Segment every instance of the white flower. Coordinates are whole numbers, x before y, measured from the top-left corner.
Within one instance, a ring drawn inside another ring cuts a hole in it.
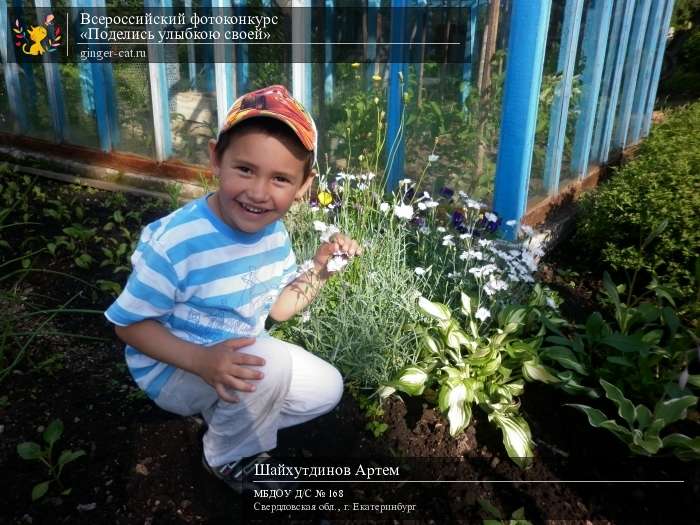
[[[681,373],[679,377],[678,384],[681,389],[683,389],[686,387],[689,377],[689,372],[687,366]]]
[[[481,321],[483,322],[484,321],[491,316],[491,315],[490,311],[486,308],[482,307],[479,307],[475,313],[475,317]]]
[[[425,206],[428,208],[433,208],[438,206],[440,204],[436,201],[432,200],[425,202]]]
[[[301,322],[304,323],[308,322],[309,321],[311,317],[311,313],[309,309],[307,309],[303,311],[301,317]]]
[[[478,242],[478,244],[482,247],[488,247],[492,245],[493,243],[493,241],[486,239],[480,239]]]
[[[314,220],[316,221],[313,221],[314,228],[316,231],[323,232],[328,228],[328,226],[325,222]]]
[[[521,229],[526,235],[530,237],[534,236],[535,233],[533,228],[527,225],[523,225],[522,224]]]
[[[326,266],[328,272],[331,273],[338,271],[344,268],[348,264],[349,260],[347,253],[343,252],[335,252],[332,257],[328,262]]]
[[[335,234],[340,232],[338,228],[337,227],[333,225],[329,225],[325,231],[324,231],[320,237],[321,242],[329,242],[331,237]]]
[[[492,296],[499,291],[505,290],[509,287],[506,282],[500,279],[496,278],[492,275],[490,275],[489,280],[483,288],[484,292],[488,294],[486,295]]]
[[[472,234],[470,233],[464,233],[459,236],[461,240],[462,239],[467,239],[472,238]]]
[[[442,233],[446,232],[446,228],[441,226],[440,226],[436,228],[437,232]]]
[[[454,246],[453,235],[445,235],[442,240],[442,245],[445,246]]]
[[[550,297],[546,297],[545,301],[546,301],[547,306],[551,308],[556,310],[557,308],[556,302]]]
[[[388,212],[390,208],[390,204],[386,202],[382,202],[379,207],[380,211],[384,213],[386,213]]]
[[[414,211],[412,206],[409,204],[400,204],[394,206],[394,214],[398,217],[402,219],[410,220],[413,216]]]
[[[430,229],[428,226],[424,225],[425,226],[421,226],[418,231],[423,234],[427,234],[430,233]]]
[[[414,272],[418,275],[423,275],[427,272],[426,271],[424,268],[420,267],[416,267],[414,270]]]
[[[358,183],[357,188],[361,191],[367,190],[368,186],[366,183]]]
[[[477,201],[473,200],[474,199],[467,198],[465,201],[466,206],[473,209],[479,210],[481,209],[483,205]]]
[[[498,217],[494,214],[489,212],[485,212],[484,217],[490,222],[495,223],[498,221]]]
[[[311,211],[314,212],[318,211],[320,208],[317,206],[310,206]]]
[[[417,205],[418,209],[421,210],[425,210],[426,208],[426,204],[423,202],[418,202]]]
[[[407,178],[406,178],[399,181],[399,186],[408,185],[412,184],[413,182],[411,179]]]
[[[431,162],[436,162],[439,158],[439,156],[437,155],[431,154],[430,156],[429,154],[428,161]]]

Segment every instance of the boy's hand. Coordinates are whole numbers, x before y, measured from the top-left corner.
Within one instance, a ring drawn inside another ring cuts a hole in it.
[[[325,270],[329,261],[340,252],[349,259],[357,255],[362,255],[362,250],[356,241],[343,234],[337,233],[330,237],[329,241],[321,244],[313,258],[315,263],[323,270]]]
[[[232,403],[238,402],[239,398],[229,390],[237,390],[251,392],[255,390],[255,385],[243,380],[249,379],[260,380],[263,376],[262,372],[251,368],[251,366],[261,366],[265,364],[265,360],[260,357],[239,352],[240,348],[253,344],[256,340],[252,338],[228,339],[206,349],[198,365],[198,375],[215,389],[218,395],[222,400]]]

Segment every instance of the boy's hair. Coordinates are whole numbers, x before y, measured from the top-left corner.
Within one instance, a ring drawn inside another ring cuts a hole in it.
[[[214,152],[218,161],[220,161],[224,153],[235,136],[250,130],[260,131],[270,136],[280,139],[288,139],[283,142],[292,146],[294,155],[304,159],[304,171],[303,182],[311,175],[314,159],[314,152],[306,149],[295,133],[288,125],[281,121],[270,117],[254,117],[243,121],[223,133],[219,138],[214,148]]]

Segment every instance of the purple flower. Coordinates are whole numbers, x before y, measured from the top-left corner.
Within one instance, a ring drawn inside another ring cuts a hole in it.
[[[406,191],[404,198],[404,202],[410,202],[413,198],[415,194],[415,192],[414,188],[411,188]]]
[[[420,216],[414,216],[412,220],[410,221],[412,225],[414,225],[419,228],[424,227],[427,223],[427,222],[425,218]]]
[[[445,198],[446,199],[451,199],[454,194],[454,190],[445,186],[440,191],[440,196]]]

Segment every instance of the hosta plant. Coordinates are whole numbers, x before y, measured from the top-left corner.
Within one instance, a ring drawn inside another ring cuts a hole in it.
[[[492,324],[485,323],[482,307],[477,307],[469,296],[461,293],[463,321],[459,320],[444,304],[432,302],[423,297],[418,298],[418,308],[432,320],[429,324],[413,327],[419,338],[422,351],[420,359],[417,363],[404,369],[393,382],[380,390],[380,395],[387,396],[397,390],[414,396],[423,394],[428,389],[436,391],[439,409],[447,414],[450,434],[455,437],[468,426],[471,420],[473,406],[477,405],[487,414],[488,420],[501,429],[507,453],[515,463],[524,468],[531,464],[534,446],[528,422],[520,414],[518,397],[523,393],[525,380],[559,381],[539,363],[537,352],[539,339],[523,340],[522,333],[533,310],[530,306],[512,305],[504,306]]]
[[[687,461],[700,459],[700,437],[690,437],[684,434],[672,433],[662,437],[661,433],[668,425],[686,418],[688,409],[697,405],[698,398],[691,395],[657,401],[653,411],[643,404],[636,405],[626,397],[618,387],[602,379],[600,383],[604,390],[608,399],[614,402],[617,408],[617,414],[610,417],[600,410],[586,405],[576,404],[569,405],[585,413],[593,427],[606,429],[626,444],[633,453],[652,457],[664,449],[673,453],[676,457]]]

